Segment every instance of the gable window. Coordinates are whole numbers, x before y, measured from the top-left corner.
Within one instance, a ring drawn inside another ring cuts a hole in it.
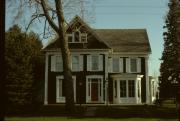
[[[118,57],[114,58],[112,58],[112,72],[123,72],[123,59]]]
[[[87,34],[85,33],[81,33],[80,31],[76,31],[71,34],[67,34],[67,39],[69,43],[87,43]]]
[[[75,71],[79,71],[79,56],[72,56],[72,70]]]
[[[81,35],[81,41],[82,43],[86,43],[87,41],[87,34],[83,33]]]
[[[74,34],[74,42],[80,42],[80,32],[79,31],[75,31]]]
[[[67,34],[67,38],[69,43],[72,43],[73,41],[73,35],[71,34]]]

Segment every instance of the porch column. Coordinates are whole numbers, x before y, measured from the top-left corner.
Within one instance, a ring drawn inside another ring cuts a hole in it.
[[[136,79],[135,82],[135,94],[136,102],[137,104],[139,99],[138,98],[138,82],[139,84],[138,79]]]
[[[49,58],[48,60],[48,55],[46,52],[45,61],[46,59],[45,66],[45,85],[44,92],[45,90],[44,97],[44,105],[47,105],[48,103],[48,62]]]
[[[146,103],[149,104],[150,102],[150,97],[149,84],[149,76],[148,78],[149,74],[149,73],[148,69],[149,71],[148,65],[148,61],[149,57],[147,57],[149,56],[145,57],[145,68],[146,78],[145,76],[146,80]]]
[[[108,54],[105,54],[105,62],[104,60],[105,64],[103,65],[105,65],[104,69],[105,67],[105,104],[109,105],[108,104],[109,101],[108,96],[108,87],[109,89],[108,82]]]

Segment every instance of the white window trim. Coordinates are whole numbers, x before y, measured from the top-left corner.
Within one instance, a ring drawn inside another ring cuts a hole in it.
[[[103,67],[104,69],[103,64],[103,55],[101,54],[91,54],[93,55],[88,55],[87,58],[87,71],[103,71]],[[98,56],[98,69],[97,70],[93,70],[92,67],[92,56]]]
[[[62,76],[57,76],[56,79],[56,103],[65,103],[65,97],[60,97],[59,94],[59,88],[60,90],[59,83],[59,79],[64,79],[64,77]],[[73,80],[74,94],[74,100],[76,103],[76,76],[72,76],[72,77],[74,81]]]
[[[67,34],[67,40],[70,35],[72,38],[72,42],[67,41],[69,42],[67,43],[87,43],[87,33],[81,33],[79,30],[80,36],[79,37],[79,41],[77,42],[75,42],[74,32],[75,33],[74,31],[72,34]],[[86,37],[86,41],[84,42],[82,42],[81,37],[84,36]]]
[[[92,103],[91,98],[91,81],[90,84],[90,91],[89,93],[89,89],[88,85],[89,87],[88,83],[89,84],[88,80],[91,79],[95,78],[100,79],[101,79],[100,84],[101,82],[101,91],[97,91],[102,93],[100,94],[98,94],[98,98],[99,100],[100,98],[99,103],[103,103],[104,102],[103,97],[104,92],[103,91],[103,76],[99,75],[89,75],[91,76],[86,76],[86,103]],[[90,96],[88,95],[90,92]],[[99,84],[99,82],[97,83]],[[99,85],[97,86],[99,87]]]
[[[59,56],[60,56],[61,60],[62,58],[62,56],[60,55],[51,55],[51,59],[50,57],[51,61],[51,65],[50,69],[51,67],[51,72],[63,72],[63,61],[62,64],[62,70],[57,70],[56,65],[56,57]]]
[[[71,35],[72,39],[72,42],[69,42],[69,40],[68,43],[73,43],[74,39],[74,34],[67,34],[67,41],[68,40],[68,36],[69,38]]]
[[[123,72],[124,65],[123,64],[123,58],[121,57],[112,57],[112,61],[110,62],[112,62],[111,67],[112,65],[112,71],[110,72],[115,73],[119,73]],[[118,59],[119,63],[119,71],[117,72],[113,71],[113,59]]]
[[[128,69],[129,73],[140,73],[141,71],[141,58],[135,57],[137,58],[131,58],[133,57],[129,58],[128,57],[128,62],[126,64],[130,65],[126,67],[130,67]],[[131,71],[131,59],[136,59],[136,61],[137,71]],[[127,60],[126,59],[126,61],[127,61]]]
[[[86,43],[87,43],[87,33],[81,33],[80,37],[81,41],[81,43]],[[82,42],[82,37],[83,35],[86,39],[84,42]]]
[[[81,71],[83,71],[84,62],[83,59],[83,55],[78,54],[74,54],[72,55],[71,56],[71,67],[72,71],[76,72]],[[72,58],[74,56],[78,56],[79,60],[79,66],[77,70],[73,70],[72,65],[73,63]]]
[[[137,90],[135,89],[137,89],[136,84],[137,83],[136,79],[118,79],[115,81],[119,82],[117,84],[119,88],[120,89],[120,82],[122,81],[126,81],[126,97],[121,97],[120,94],[120,90],[119,91],[119,95],[116,97],[120,96],[118,97],[122,99],[130,98],[128,99],[135,98],[136,98],[137,94],[136,93]],[[129,97],[129,87],[128,82],[129,80],[133,80],[134,82],[134,97]]]

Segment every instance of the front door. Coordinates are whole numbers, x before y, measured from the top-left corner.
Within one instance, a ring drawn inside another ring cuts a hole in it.
[[[86,85],[86,102],[89,103],[101,103],[103,100],[103,77],[99,76],[90,76],[87,78]]]
[[[91,82],[91,101],[98,101],[98,93],[99,95],[98,88],[98,80],[97,79],[93,79]]]

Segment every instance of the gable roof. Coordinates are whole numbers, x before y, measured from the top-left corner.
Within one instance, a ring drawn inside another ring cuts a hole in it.
[[[69,43],[69,48],[74,49],[113,49],[114,52],[141,52],[150,53],[151,51],[150,44],[149,42],[147,33],[145,29],[91,29],[80,17],[76,16],[75,17],[69,24],[66,29],[66,31],[73,26],[77,26],[78,22],[86,28],[86,30],[94,37],[87,38],[90,39],[87,44],[85,44]],[[45,48],[44,46],[43,50],[54,50],[60,49],[60,45],[58,39],[56,39],[51,41]]]
[[[146,30],[147,29],[95,29],[95,31],[100,38],[111,48],[112,48],[114,52],[146,52],[150,53],[151,51],[150,45],[148,37]]]

